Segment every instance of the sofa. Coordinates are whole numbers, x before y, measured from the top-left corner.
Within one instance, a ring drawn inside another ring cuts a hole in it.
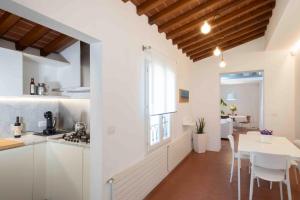
[[[221,127],[221,138],[227,139],[228,137],[228,135],[232,135],[233,133],[233,120],[230,118],[226,118],[228,119],[220,119]]]

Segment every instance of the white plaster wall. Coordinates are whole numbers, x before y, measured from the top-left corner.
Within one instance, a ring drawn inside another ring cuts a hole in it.
[[[260,109],[259,100],[259,83],[257,82],[255,83],[240,84],[228,85],[221,85],[221,96],[225,101],[228,105],[235,104],[237,107],[237,111],[236,113],[240,115],[247,115],[251,116],[251,123],[249,127],[254,128],[258,128],[259,126],[259,113]],[[232,92],[235,94],[237,99],[232,101],[228,101],[226,100],[227,94],[232,93]],[[229,107],[228,108],[227,106],[226,113],[230,113]]]
[[[219,149],[219,109],[217,109],[219,104],[220,89],[218,82],[220,73],[239,72],[257,70],[264,70],[265,79],[264,82],[264,89],[265,95],[264,102],[265,128],[272,129],[276,135],[286,136],[290,139],[295,139],[295,96],[294,91],[295,87],[294,68],[294,59],[288,51],[264,51],[265,39],[261,38],[225,52],[224,57],[227,62],[227,67],[222,70],[218,67],[219,58],[212,57],[196,63],[192,68],[192,105],[192,109],[195,116],[202,115],[206,115],[208,123],[207,130],[210,135],[208,143],[216,145],[214,149]]]
[[[146,148],[146,139],[144,113],[144,77],[142,45],[150,45],[178,63],[177,76],[179,88],[189,89],[189,75],[192,63],[167,40],[163,34],[159,34],[156,27],[149,25],[145,16],[137,16],[136,9],[131,3],[124,3],[120,0],[75,0],[71,1],[65,0],[13,0],[16,2],[39,13],[40,13],[102,41],[102,73],[102,77],[103,89],[103,117],[104,133],[103,137],[104,151],[104,181],[116,173],[121,171],[137,162],[141,160],[147,155]],[[178,112],[175,114],[173,138],[183,134],[182,126],[182,117],[189,114],[189,105],[178,105]],[[6,4],[10,0],[5,0],[0,3]]]
[[[298,53],[295,57],[295,134],[297,139],[300,139],[300,54]]]

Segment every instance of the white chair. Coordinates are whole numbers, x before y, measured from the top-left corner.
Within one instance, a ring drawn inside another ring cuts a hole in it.
[[[238,153],[235,152],[234,143],[234,139],[232,135],[228,135],[228,140],[229,138],[230,145],[232,152],[231,170],[230,183],[232,182],[233,173],[234,167],[234,163],[235,159],[239,158],[238,157]],[[248,160],[250,159],[250,155],[248,154],[240,154],[240,158],[242,159],[246,159]]]
[[[251,155],[251,159],[252,165],[251,170],[250,187],[249,200],[252,200],[253,192],[253,182],[255,178],[258,178],[273,182],[279,182],[280,186],[280,194],[281,200],[283,199],[282,188],[282,182],[283,182],[287,185],[288,195],[288,200],[292,200],[289,173],[290,162],[288,157],[284,155],[275,155],[259,153],[254,153],[252,154]]]

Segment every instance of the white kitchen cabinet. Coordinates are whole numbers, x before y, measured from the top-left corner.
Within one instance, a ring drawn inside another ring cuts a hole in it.
[[[23,91],[23,87],[22,89],[23,83],[23,60],[22,53],[20,52],[15,51],[3,48],[0,47],[0,78],[1,82],[0,87],[0,95],[3,96],[18,96],[22,95]]]
[[[48,200],[82,200],[83,196],[83,148],[76,146],[57,143],[53,142],[49,142],[47,145],[47,173],[46,171],[47,188],[46,195]]]
[[[33,179],[33,200],[45,200],[46,198],[46,169],[47,169],[46,165],[47,157],[46,159],[47,151],[47,143],[39,143],[41,144],[37,144],[33,145],[33,158],[34,156],[33,171],[34,174]]]
[[[32,200],[33,196],[33,146],[29,145],[31,146],[26,146],[8,150],[0,151],[0,200]]]
[[[90,149],[88,148],[84,148],[83,151],[83,200],[90,200]]]

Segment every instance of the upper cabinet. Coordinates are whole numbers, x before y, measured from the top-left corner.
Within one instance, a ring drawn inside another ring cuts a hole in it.
[[[0,96],[26,96],[30,94],[30,82],[33,77],[36,85],[41,82],[40,91],[44,90],[47,94],[42,98],[53,97],[82,98],[89,98],[89,56],[90,46],[73,37],[36,23],[9,12],[0,9],[1,27],[3,32],[0,36]]]
[[[52,54],[48,57],[44,57],[32,54],[4,48],[0,48],[0,96],[25,96],[30,95],[30,84],[31,78],[34,78],[35,84],[42,83],[46,84],[46,95],[42,97],[51,97],[82,98],[89,98],[89,80],[90,82],[89,73],[90,73],[89,66],[89,45],[78,41],[62,51],[58,54]]]
[[[3,48],[0,48],[0,95],[3,96],[18,96],[23,94],[22,88],[23,82],[23,60],[22,53],[20,52],[15,51]]]

